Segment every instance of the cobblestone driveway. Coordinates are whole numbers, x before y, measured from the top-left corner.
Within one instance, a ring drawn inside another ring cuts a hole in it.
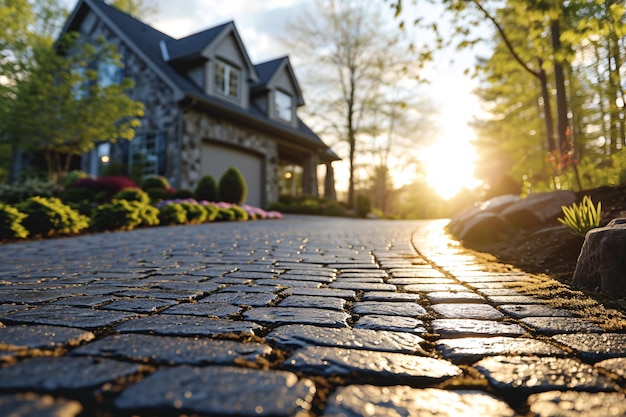
[[[0,253],[0,416],[163,416],[192,415],[281,416],[625,416],[626,334],[609,332],[568,312],[548,307],[537,298],[515,292],[510,283],[537,280],[521,271],[487,272],[483,263],[444,234],[442,221],[374,221],[295,216],[282,220],[158,228],[2,245]]]

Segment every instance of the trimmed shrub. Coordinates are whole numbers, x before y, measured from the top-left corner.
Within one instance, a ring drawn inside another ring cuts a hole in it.
[[[184,207],[179,203],[172,203],[162,206],[159,210],[158,217],[161,225],[170,225],[187,224],[187,213]]]
[[[155,226],[160,224],[159,216],[159,209],[151,205],[147,204],[143,204],[136,202],[129,202],[132,204],[136,205],[138,210],[141,221],[141,226]]]
[[[219,209],[220,208],[212,204],[204,204],[203,206],[207,212],[207,217],[206,222],[211,222],[216,220],[219,214]]]
[[[150,204],[150,196],[144,191],[140,189],[136,188],[127,188],[120,191],[113,196],[113,200],[117,200],[136,201],[143,204]]]
[[[63,234],[76,233],[89,227],[89,219],[67,205],[63,204],[61,200],[53,197],[47,198],[35,196],[16,206],[18,210],[28,215],[22,222],[24,227],[33,235],[49,236],[55,234]]]
[[[89,176],[85,171],[79,170],[73,170],[69,172],[68,172],[65,177],[62,178],[61,183],[64,186],[68,186],[73,184],[80,179],[89,178]]]
[[[238,169],[234,167],[229,167],[220,179],[218,188],[220,200],[224,202],[235,204],[242,204],[245,202],[247,195],[247,186],[244,177]]]
[[[195,198],[195,195],[193,191],[186,189],[181,189],[177,190],[172,193],[172,197],[175,199],[191,199]]]
[[[204,223],[207,219],[208,215],[208,211],[205,207],[201,205],[196,203],[186,202],[181,202],[180,205],[185,209],[186,213],[187,223],[198,224]]]
[[[214,178],[210,175],[206,175],[201,178],[196,187],[195,192],[195,198],[198,200],[204,200],[213,202],[218,200],[218,187],[217,183]]]
[[[137,203],[132,203],[126,200],[121,199],[119,200],[114,200],[110,203],[104,204],[97,207],[92,211],[91,224],[92,229],[97,230],[131,230],[142,223],[139,207]]]
[[[66,189],[64,194],[64,198],[68,198],[68,193],[71,189],[78,188],[83,188],[85,189],[83,193],[79,192],[75,194],[69,194],[71,198],[76,198],[77,194],[81,196],[87,196],[86,199],[100,203],[110,201],[114,195],[123,190],[129,188],[139,188],[133,181],[128,178],[120,176],[109,176],[110,177],[87,178],[79,179]],[[80,198],[80,200],[72,200],[75,201],[81,201],[86,198]]]
[[[234,212],[234,211],[229,208],[218,208],[218,213],[215,220],[218,221],[231,221],[235,220],[236,216]]]
[[[229,209],[234,212],[235,216],[235,220],[240,220],[244,221],[248,220],[250,216],[246,210],[238,206],[234,206]]]
[[[150,176],[142,180],[141,184],[141,188],[146,191],[149,189],[159,189],[166,190],[170,189],[170,184],[167,178],[157,175],[153,175],[155,176]]]
[[[28,216],[21,212],[14,207],[0,203],[0,239],[27,238],[29,231],[22,225],[22,221]]]
[[[173,193],[167,189],[157,188],[150,188],[145,190],[149,196],[150,200],[153,204],[155,204],[161,201],[166,200],[173,198]]]
[[[30,178],[20,183],[8,184],[0,184],[0,201],[10,204],[16,204],[24,201],[31,197],[37,196],[46,197],[53,197],[59,190],[56,184],[48,180],[34,178]]]
[[[369,197],[362,195],[357,195],[356,200],[356,211],[358,216],[363,218],[367,216],[371,211],[371,201]]]
[[[321,214],[329,216],[346,216],[346,209],[343,205],[336,201],[328,201],[321,205]]]

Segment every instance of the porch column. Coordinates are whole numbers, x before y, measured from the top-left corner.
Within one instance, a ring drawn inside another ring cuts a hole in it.
[[[304,195],[315,197],[318,197],[318,187],[317,170],[317,166],[319,162],[319,159],[317,155],[311,155],[305,160],[303,164],[302,183],[302,191]]]
[[[326,172],[324,186],[324,198],[328,200],[333,200],[333,201],[337,199],[336,195],[334,175],[334,170],[330,161],[325,164],[326,168]]]

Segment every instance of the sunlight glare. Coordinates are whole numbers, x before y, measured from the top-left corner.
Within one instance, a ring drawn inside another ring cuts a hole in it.
[[[421,158],[426,171],[426,179],[429,184],[443,199],[448,200],[455,196],[460,191],[464,188],[472,189],[478,185],[478,182],[473,176],[476,158],[476,154],[469,141],[462,137],[458,136],[447,136],[439,140],[432,146],[424,150]]]

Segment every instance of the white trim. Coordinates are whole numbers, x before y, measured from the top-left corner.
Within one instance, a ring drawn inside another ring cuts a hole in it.
[[[170,58],[166,43],[164,40],[160,40],[159,42],[162,55],[163,58],[165,62],[169,62]]]

